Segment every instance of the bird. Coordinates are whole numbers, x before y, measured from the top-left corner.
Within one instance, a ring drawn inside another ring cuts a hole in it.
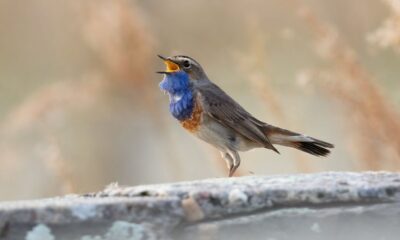
[[[241,161],[239,152],[246,151],[256,148],[265,148],[279,153],[278,149],[273,145],[280,145],[297,149],[304,152],[317,156],[327,156],[334,145],[330,143],[298,133],[274,126],[259,120],[247,111],[237,102],[217,85],[210,80],[200,64],[194,59],[188,56],[180,55],[165,57],[158,55],[166,65],[166,70],[156,72],[165,76],[159,84],[160,89],[169,95],[169,110],[173,117],[177,119],[184,128],[202,140],[217,148],[220,152],[222,157],[226,162],[229,172],[228,176],[232,177],[240,165]]]

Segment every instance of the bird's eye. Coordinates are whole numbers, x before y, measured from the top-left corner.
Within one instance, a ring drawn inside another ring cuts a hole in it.
[[[184,61],[183,62],[183,67],[188,69],[189,67],[190,69],[191,65],[190,61],[186,60]]]

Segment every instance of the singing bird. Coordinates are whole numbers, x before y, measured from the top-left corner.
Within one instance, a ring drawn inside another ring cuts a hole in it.
[[[247,111],[219,87],[208,78],[205,72],[199,63],[191,57],[180,55],[169,57],[168,58],[158,55],[164,62],[166,66],[166,71],[157,72],[165,75],[159,85],[161,89],[169,95],[169,108],[170,112],[181,124],[184,128],[199,138],[210,144],[219,150],[229,169],[229,177],[233,176],[240,163],[239,151],[245,151],[256,148],[266,148],[279,153],[274,144],[290,147],[303,151],[316,156],[327,156],[330,152],[329,148],[334,148],[333,144],[271,125],[257,119]]]

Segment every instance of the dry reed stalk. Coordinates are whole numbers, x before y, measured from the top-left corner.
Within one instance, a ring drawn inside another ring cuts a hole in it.
[[[82,31],[84,38],[89,46],[98,57],[102,64],[101,68],[106,78],[113,82],[122,84],[122,88],[132,92],[138,103],[147,109],[147,111],[153,115],[152,117],[157,123],[156,125],[162,125],[161,111],[156,99],[157,87],[151,76],[154,72],[152,60],[156,56],[153,52],[153,41],[150,33],[146,30],[144,22],[141,21],[139,10],[127,0],[117,0],[113,1],[103,0],[90,0],[76,3],[83,23]]]
[[[84,38],[89,46],[98,57],[102,64],[101,69],[106,77],[111,81],[122,85],[122,88],[132,92],[138,103],[153,115],[152,117],[157,123],[156,125],[162,125],[162,118],[160,115],[160,109],[156,99],[156,93],[158,89],[153,81],[150,74],[154,73],[152,61],[155,56],[153,49],[154,44],[149,32],[146,30],[145,25],[141,20],[139,11],[135,6],[126,0],[117,0],[113,1],[101,0],[91,0],[83,2],[76,2],[79,14],[83,23],[82,31]]]
[[[75,186],[77,186],[72,177],[67,163],[68,162],[63,156],[61,152],[61,148],[56,137],[52,133],[48,133],[45,137],[46,144],[44,150],[43,148],[41,152],[43,159],[43,161],[49,172],[53,173],[60,182],[61,190],[60,188],[62,194],[73,193],[76,191]]]
[[[128,89],[133,92],[137,103],[143,107],[146,111],[151,114],[150,120],[154,122],[154,129],[159,135],[165,145],[165,154],[171,168],[169,171],[178,179],[182,178],[182,169],[175,153],[179,147],[172,141],[165,123],[165,119],[161,114],[161,107],[158,103],[156,95],[159,94],[159,90],[151,75],[154,71],[152,61],[156,56],[153,51],[154,42],[150,34],[141,20],[139,10],[130,2],[126,0],[117,0],[113,1],[103,0],[90,0],[78,5],[84,23],[83,28],[83,34],[88,44],[98,56],[103,64],[103,70],[108,79],[122,84],[123,89]]]
[[[392,163],[393,167],[400,168],[400,119],[397,111],[391,107],[374,82],[370,75],[359,62],[353,49],[341,40],[338,33],[330,26],[317,17],[316,14],[296,0],[289,0],[299,12],[299,16],[307,25],[314,34],[318,49],[319,55],[331,63],[334,68],[330,74],[336,77],[334,82],[330,81],[330,84],[321,84],[322,88],[335,98],[340,100],[346,108],[348,114],[346,119],[351,126],[349,129],[350,134],[355,136],[357,143],[356,147],[361,161],[367,169],[376,170],[382,168],[385,160]],[[387,151],[381,151],[388,148],[392,150],[388,151],[395,154],[387,158]]]
[[[152,51],[153,47],[153,42],[149,34],[139,16],[139,11],[135,8],[134,4],[130,4],[127,0],[118,0],[112,1],[102,0],[79,2],[80,13],[82,17],[83,25],[83,35],[89,46],[96,53],[103,64],[103,68],[110,78],[112,80],[120,81],[129,85],[134,90],[142,91],[143,90],[148,90],[149,86],[149,73],[153,73],[151,59],[155,57]]]
[[[86,108],[94,103],[98,97],[103,92],[107,85],[107,82],[96,74],[95,74],[85,76],[81,81],[62,81],[53,83],[42,88],[33,93],[28,97],[17,107],[7,115],[0,127],[2,135],[3,134],[13,135],[30,128],[33,126],[38,126],[44,128],[58,124],[60,116],[71,108]]]
[[[400,0],[382,0],[388,7],[391,13],[389,17],[385,19],[381,26],[376,30],[368,35],[367,38],[368,41],[382,48],[387,48],[391,47],[398,53],[400,53]]]
[[[63,122],[64,113],[72,109],[81,108],[86,108],[94,103],[105,87],[105,82],[94,75],[86,78],[80,82],[62,81],[42,88],[34,93],[15,109],[7,115],[0,128],[1,139],[12,139],[29,131],[33,128],[38,129],[40,133],[44,138],[43,149],[40,156],[44,165],[57,178],[61,185],[61,193],[71,193],[75,188],[75,184],[70,176],[70,172],[66,163],[61,153],[57,138],[52,132],[53,129]],[[15,146],[9,143],[2,142],[0,148],[7,148],[8,152],[17,151]],[[2,151],[0,159],[8,159],[4,156]],[[21,162],[23,159],[14,159],[15,162]]]

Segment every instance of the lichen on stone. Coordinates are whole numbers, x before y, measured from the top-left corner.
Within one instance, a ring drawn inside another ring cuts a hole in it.
[[[30,231],[26,234],[25,240],[55,240],[55,238],[52,233],[50,228],[43,224],[38,224],[40,225],[37,225]]]
[[[82,237],[81,240],[133,240],[156,239],[154,235],[146,229],[143,225],[121,221],[115,221],[104,236],[89,236],[87,235]]]

